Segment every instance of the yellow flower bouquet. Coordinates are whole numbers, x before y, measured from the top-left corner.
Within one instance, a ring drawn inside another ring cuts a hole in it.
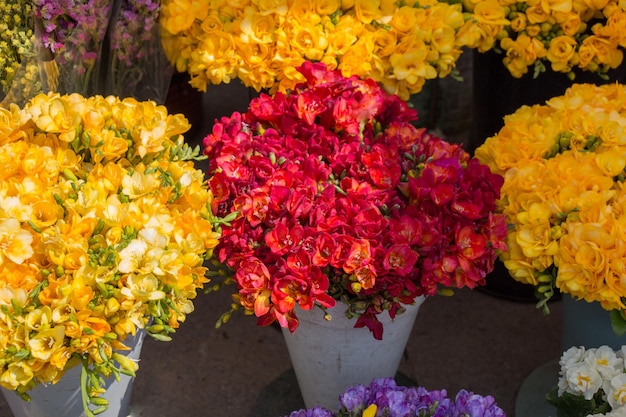
[[[499,256],[514,279],[534,286],[539,300],[538,306],[548,312],[547,302],[557,289],[577,299],[600,303],[604,309],[612,311],[612,318],[619,318],[626,310],[626,151],[626,86],[611,84],[599,86],[588,84],[574,84],[561,96],[553,97],[543,105],[523,106],[514,113],[505,117],[503,128],[475,151],[476,157],[505,179],[499,203],[500,211],[505,214],[509,227],[507,239],[508,251]]]
[[[583,1],[563,0],[549,1],[531,0],[463,0],[464,10],[472,16],[472,20],[476,22],[467,33],[469,47],[476,48],[480,52],[495,50],[504,56],[503,63],[514,77],[520,78],[532,67],[536,78],[548,66],[555,72],[566,73],[572,80],[575,76],[575,69],[597,73],[605,78],[608,70],[617,68],[623,61],[623,49],[626,45],[626,10],[623,4],[618,0]]]
[[[304,80],[296,69],[305,61],[324,62],[330,70],[339,69],[343,75],[374,79],[382,84],[389,93],[398,95],[405,100],[421,90],[426,80],[445,76],[453,72],[467,37],[461,35],[459,30],[473,24],[464,18],[460,4],[454,5],[434,0],[397,2],[390,0],[264,0],[260,1],[242,0],[235,1],[221,0],[163,0],[161,12],[162,39],[166,54],[180,72],[189,72],[192,86],[204,92],[208,84],[228,83],[237,77],[245,85],[258,91],[265,89],[285,92]]]
[[[2,0],[0,4],[0,48],[0,105],[6,106],[10,102],[22,102],[42,91],[34,45],[34,26],[32,8],[32,3],[20,0]]]
[[[0,385],[27,398],[28,390],[39,384],[54,383],[73,365],[82,366],[83,406],[88,417],[108,406],[101,395],[103,378],[125,374],[134,375],[138,365],[121,354],[126,348],[124,340],[142,329],[158,340],[169,340],[171,334],[194,308],[192,300],[207,281],[204,261],[211,256],[220,236],[219,222],[210,211],[212,196],[206,185],[203,172],[193,165],[200,152],[185,145],[183,135],[190,127],[183,115],[169,115],[165,108],[154,103],[113,97],[49,94],[35,96],[21,108],[14,104],[8,109],[0,108],[0,230]]]

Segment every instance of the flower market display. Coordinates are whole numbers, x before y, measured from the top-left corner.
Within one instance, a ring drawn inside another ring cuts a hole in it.
[[[348,305],[347,316],[355,319],[355,327],[368,327],[379,340],[384,332],[376,315],[386,310],[392,318],[420,295],[433,296],[439,291],[450,292],[452,288],[481,286],[500,251],[505,250],[506,227],[504,215],[494,213],[503,178],[456,146],[412,126],[417,112],[396,96],[385,93],[373,80],[361,80],[328,70],[324,64],[306,62],[298,69],[306,81],[287,94],[264,95],[251,101],[248,111],[220,119],[203,142],[210,162],[209,183],[214,196],[213,207],[218,216],[229,220],[217,250],[219,261],[229,267],[224,282],[238,285],[233,310],[242,309],[256,316],[261,326],[276,322],[293,333],[299,325],[294,306],[309,310],[317,306],[327,310],[339,301]],[[222,317],[221,322],[228,320],[232,310]]]
[[[505,417],[505,413],[495,402],[494,398],[490,396],[483,396],[463,390],[459,391],[454,399],[448,397],[446,390],[437,390],[429,391],[422,387],[408,387],[398,386],[394,380],[390,378],[374,379],[368,386],[360,385],[349,387],[339,398],[338,410],[332,411],[322,407],[294,411],[285,417],[374,417],[378,416],[401,417]]]
[[[85,413],[90,417],[106,408],[106,401],[101,397],[103,378],[123,374],[134,375],[139,365],[123,355],[126,337],[144,330],[156,339],[166,341],[193,310],[193,299],[206,282],[204,261],[211,257],[220,236],[219,225],[210,208],[212,198],[202,171],[195,168],[193,159],[199,157],[199,148],[192,150],[184,142],[183,134],[190,127],[183,115],[169,115],[163,106],[135,100],[49,93],[36,96],[23,107],[0,108],[0,266],[0,385],[28,399],[28,390],[40,384],[55,383],[71,366],[83,366],[81,380]]]
[[[598,348],[586,349],[582,347],[572,347],[563,353],[559,361],[560,369],[558,383],[547,396],[549,402],[556,407],[558,417],[620,417],[626,415],[626,368],[624,360],[626,346],[616,351],[607,346],[602,346]]]
[[[0,3],[0,15],[4,17],[0,22],[0,105],[10,102],[19,102],[25,97],[31,97],[41,92],[41,88],[34,48],[34,28],[32,7],[31,3],[18,0],[5,0]]]
[[[355,75],[382,83],[387,91],[407,100],[411,94],[421,91],[426,80],[443,77],[454,72],[455,64],[467,42],[474,40],[464,34],[474,25],[474,20],[465,18],[460,4],[450,4],[433,0],[419,1],[312,1],[288,0],[256,1],[163,0],[161,20],[163,42],[167,55],[180,72],[189,72],[192,86],[204,92],[208,84],[227,83],[236,78],[244,84],[257,90],[286,91],[305,80],[296,69],[305,61],[322,62],[346,76]]]
[[[171,76],[172,68],[164,54],[160,41],[158,20],[160,12],[160,2],[156,0],[33,0],[38,55],[43,68],[44,90],[63,93],[78,93],[85,96],[100,94],[135,98],[139,100],[154,100],[160,103],[164,102]],[[109,49],[103,50],[107,44]]]
[[[504,178],[499,206],[509,225],[507,240],[508,251],[501,254],[501,259],[513,278],[522,283],[533,285],[540,300],[538,306],[547,310],[547,302],[557,289],[577,299],[600,303],[604,309],[625,312],[626,283],[623,279],[625,269],[626,238],[622,225],[626,218],[626,193],[624,187],[626,160],[626,145],[623,139],[623,127],[626,123],[626,87],[615,83],[605,85],[575,84],[562,95],[550,99],[543,105],[524,106],[505,118],[503,128],[476,150],[475,156]]]
[[[468,47],[477,49],[480,53],[495,50],[503,54],[503,63],[513,76],[519,78],[531,70],[536,77],[548,67],[553,71],[567,74],[571,78],[575,78],[574,70],[588,71],[605,76],[608,70],[617,68],[623,62],[623,49],[626,45],[626,10],[619,0],[589,1],[542,1],[471,0],[463,2],[465,12],[470,14],[475,22],[466,33]]]

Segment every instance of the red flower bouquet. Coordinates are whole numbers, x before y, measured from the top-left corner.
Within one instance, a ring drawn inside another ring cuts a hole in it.
[[[258,324],[267,325],[276,321],[294,333],[299,323],[293,308],[333,307],[338,300],[349,305],[346,315],[357,318],[355,327],[368,327],[379,340],[384,332],[376,315],[387,309],[392,318],[419,295],[434,296],[440,288],[475,287],[484,283],[485,275],[492,270],[498,252],[505,249],[506,224],[502,216],[494,213],[503,180],[460,148],[411,125],[418,113],[396,96],[385,93],[374,81],[346,78],[322,65],[305,63],[298,69],[307,80],[288,94],[264,95],[252,100],[248,112],[222,118],[204,140],[205,154],[209,156],[210,186],[214,194],[214,211],[232,221],[223,228],[223,236],[218,248],[219,261],[232,270],[225,282],[235,282],[238,288],[234,310],[242,308],[258,317]],[[225,322],[232,312],[221,317]]]

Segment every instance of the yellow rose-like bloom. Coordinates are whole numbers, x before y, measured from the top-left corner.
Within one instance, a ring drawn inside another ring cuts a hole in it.
[[[576,41],[572,38],[568,36],[560,36],[551,40],[547,53],[547,57],[551,64],[553,70],[559,72],[564,72],[572,68],[570,62],[575,55],[575,51]]]
[[[341,0],[315,0],[316,12],[321,16],[327,16],[331,15],[337,11],[341,6]]]
[[[606,276],[609,260],[607,256],[610,250],[616,243],[612,235],[599,225],[595,224],[579,224],[573,223],[567,226],[569,233],[563,237],[559,254],[560,259],[557,280],[557,285],[575,297],[591,300],[595,297],[596,291],[600,291],[604,283],[596,278]],[[622,288],[619,292],[608,292],[604,293],[604,299],[614,305],[620,304],[623,309],[618,294],[626,289]],[[606,299],[607,295],[611,298]]]
[[[617,48],[617,42],[595,36],[590,36],[585,39],[580,47],[580,54],[582,55],[586,51],[587,56],[590,57],[599,64],[604,64],[611,68],[617,68],[621,63],[623,59],[623,52]],[[580,65],[582,65],[582,57]],[[587,65],[592,64],[588,62]]]
[[[578,34],[582,30],[584,30],[585,25],[583,25],[582,20],[580,14],[573,12],[565,13],[561,13],[555,12],[554,17],[559,26],[563,31],[563,35],[573,37]]]
[[[394,30],[401,34],[409,33],[415,29],[417,25],[419,10],[408,6],[403,6],[398,9],[394,14],[390,22],[389,23]]]
[[[532,24],[542,23],[548,21],[550,15],[550,11],[549,7],[543,7],[542,2],[532,5],[526,9],[526,15],[529,23]]]
[[[543,105],[525,106],[505,118],[505,125],[499,133],[476,150],[476,156],[505,177],[498,208],[506,215],[510,228],[507,237],[508,252],[501,257],[506,267],[516,280],[545,289],[546,282],[537,278],[548,276],[556,277],[556,285],[562,292],[590,302],[599,302],[603,308],[625,310],[626,284],[626,244],[626,187],[624,183],[626,176],[626,142],[618,137],[624,133],[626,110],[626,88],[618,83],[599,86],[588,84],[574,84],[563,96],[553,97]],[[539,146],[542,152],[528,152],[529,146]]]
[[[623,153],[623,151],[616,147],[614,147],[596,156],[596,162],[602,174],[603,174],[609,177],[614,177],[621,173],[623,173],[626,167],[626,154]]]
[[[544,255],[552,256],[558,251],[558,245],[556,241],[552,239],[550,219],[552,213],[550,209],[546,204],[530,204],[528,211],[521,212],[517,216],[516,223],[518,223],[516,238],[518,243],[527,258],[532,258]]]
[[[391,0],[359,0],[355,1],[325,0],[310,1],[218,2],[210,3],[204,16],[197,16],[191,23],[189,5],[182,1],[180,7],[173,7],[168,4],[177,0],[165,0],[161,20],[163,44],[169,59],[181,71],[187,71],[191,77],[191,85],[204,92],[207,84],[229,83],[234,77],[257,90],[266,89],[271,93],[278,91],[287,92],[303,79],[296,69],[306,60],[322,62],[332,69],[340,68],[343,75],[371,78],[379,82],[390,92],[403,91],[403,98],[422,89],[423,79],[413,84],[406,79],[398,80],[389,60],[393,53],[402,54],[408,51],[407,45],[415,49],[412,53],[427,55],[431,65],[441,78],[452,72],[468,37],[456,37],[465,20],[460,6],[435,1],[398,3]],[[494,29],[483,31],[492,33]]]
[[[536,268],[531,259],[525,257],[521,248],[517,243],[515,238],[515,234],[511,233],[507,237],[507,252],[501,256],[501,260],[511,276],[517,281],[526,284],[537,285],[538,281],[535,275]],[[548,262],[546,266],[551,266]]]
[[[354,7],[356,15],[359,20],[365,24],[370,24],[374,20],[376,20],[382,17],[382,13],[380,9],[381,0],[355,0],[355,4]]]
[[[195,19],[201,19],[206,15],[209,3],[209,0],[177,0],[163,5],[161,13],[161,23],[169,32],[174,33],[182,32],[189,28],[193,23]]]
[[[256,43],[267,44],[272,42],[273,32],[276,30],[277,24],[271,14],[250,14],[243,19],[240,24],[241,35],[240,36],[241,41],[245,43]]]
[[[477,2],[473,10],[473,18],[477,21],[482,24],[501,27],[509,23],[509,22],[504,13],[504,9],[502,8],[497,0],[486,0]]]
[[[510,38],[506,38],[501,41],[501,46],[506,52],[506,56],[503,61],[505,65],[514,77],[520,78],[528,71],[528,67],[534,63],[539,58],[544,57],[547,53],[542,43],[536,39],[523,35],[514,40]]]
[[[403,54],[395,53],[391,55],[390,62],[393,68],[393,73],[398,80],[405,80],[409,83],[416,84],[426,79],[433,79],[437,77],[437,73],[427,60],[428,57],[426,49],[419,48]]]

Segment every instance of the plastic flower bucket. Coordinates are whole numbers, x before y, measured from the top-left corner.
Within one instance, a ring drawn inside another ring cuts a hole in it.
[[[28,402],[23,400],[13,391],[3,388],[2,392],[12,412],[15,417],[84,417],[84,411],[81,396],[80,378],[81,374],[81,365],[70,368],[56,384],[40,385],[28,392],[31,398]],[[114,377],[107,379],[105,387],[107,392],[102,396],[109,401],[108,410],[102,413],[98,417],[127,417],[129,413],[129,404],[132,392],[133,377],[122,374],[117,382]],[[146,331],[139,331],[134,337],[130,336],[124,343],[131,348],[125,356],[138,361]]]
[[[392,321],[387,312],[377,315],[384,328],[383,340],[376,340],[367,328],[354,328],[355,319],[350,320],[345,317],[346,304],[338,303],[336,307],[328,310],[332,317],[330,321],[325,320],[322,311],[316,308],[312,310],[297,309],[299,324],[293,335],[287,328],[282,330],[304,402],[307,408],[319,406],[334,409],[339,405],[339,397],[348,387],[360,384],[367,384],[375,378],[395,377],[400,362],[424,297],[417,297],[414,305],[407,305],[404,313],[396,316]]]

